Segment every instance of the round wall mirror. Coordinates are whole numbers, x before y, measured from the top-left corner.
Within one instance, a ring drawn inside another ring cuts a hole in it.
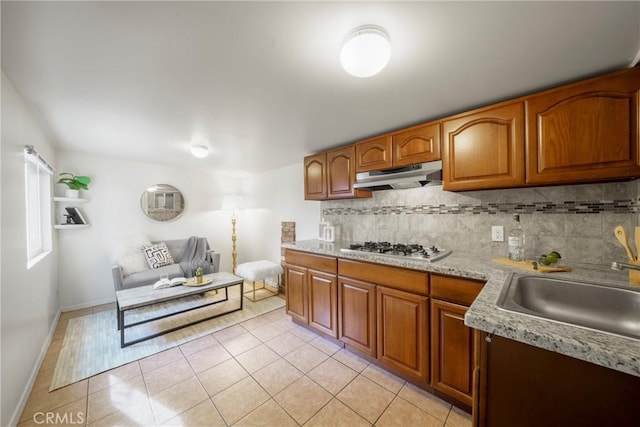
[[[157,184],[149,187],[143,193],[141,199],[141,207],[144,213],[150,218],[156,221],[169,221],[175,219],[180,216],[184,209],[184,199],[182,193],[176,188],[167,184]]]

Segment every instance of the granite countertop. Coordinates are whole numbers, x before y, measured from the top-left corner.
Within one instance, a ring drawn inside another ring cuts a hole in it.
[[[470,327],[603,366],[640,377],[640,340],[615,335],[504,310],[497,307],[496,301],[511,272],[525,273],[525,271],[494,263],[488,258],[484,259],[459,252],[455,252],[440,260],[433,262],[381,256],[369,253],[357,254],[340,252],[341,248],[349,246],[349,242],[338,241],[330,243],[314,239],[281,244],[283,247],[343,258],[365,261],[413,269],[422,271],[482,280],[486,280],[486,284],[465,315],[465,324]],[[585,265],[572,265],[574,271],[567,273],[546,273],[553,276],[598,283],[603,285],[639,290],[627,283],[627,272],[616,272],[603,266]]]

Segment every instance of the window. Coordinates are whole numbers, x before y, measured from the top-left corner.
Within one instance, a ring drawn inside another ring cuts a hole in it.
[[[51,211],[51,192],[53,168],[40,156],[35,151],[32,146],[27,146],[24,151],[25,165],[25,187],[27,238],[27,268],[30,268],[46,256],[52,250]]]

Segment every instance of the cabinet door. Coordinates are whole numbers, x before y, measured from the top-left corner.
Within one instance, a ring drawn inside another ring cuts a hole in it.
[[[390,367],[423,382],[428,382],[428,336],[427,297],[378,286],[377,291],[377,335],[378,359]]]
[[[638,145],[640,70],[630,70],[625,72],[599,78],[580,84],[572,85],[529,98],[526,102],[527,120],[527,184],[576,182],[640,176],[640,163]]]
[[[392,167],[392,138],[389,136],[384,136],[357,143],[355,147],[356,151],[356,172],[361,172],[386,169]]]
[[[338,277],[338,284],[339,289],[338,308],[339,339],[345,343],[358,350],[371,356],[375,357],[376,353],[376,326],[375,317],[376,311],[375,306],[376,302],[375,285],[368,283],[342,277]]]
[[[471,405],[472,401],[474,358],[474,346],[473,329],[464,325],[464,316],[468,307],[443,301],[431,299],[431,365],[432,385],[437,389],[462,402]]]
[[[307,270],[301,267],[287,264],[285,265],[286,283],[286,310],[289,315],[304,323],[308,323],[308,301],[307,278]]]
[[[524,122],[523,103],[519,102],[483,110],[443,121],[443,189],[448,190],[470,190],[522,186],[524,182]]]
[[[355,182],[355,145],[345,147],[327,152],[327,178],[328,198],[330,199],[371,197],[371,191],[352,188]]]
[[[314,328],[334,338],[338,338],[337,313],[337,279],[335,275],[325,273],[318,271],[308,270],[309,308],[309,325]]]
[[[440,149],[440,123],[433,123],[411,128],[401,132],[393,134],[392,138],[393,156],[393,166],[403,166],[435,160],[441,160]]]
[[[304,162],[304,176],[305,200],[323,200],[327,198],[327,183],[326,152],[305,157]]]

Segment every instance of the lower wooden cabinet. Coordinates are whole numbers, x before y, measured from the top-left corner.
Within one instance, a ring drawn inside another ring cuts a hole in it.
[[[337,258],[311,254],[300,251],[287,250],[285,252],[286,302],[286,311],[292,318],[336,339],[338,332],[337,315]]]
[[[472,329],[464,325],[464,316],[468,308],[465,306],[444,301],[431,299],[431,358],[432,362],[431,379],[434,388],[468,405],[472,405],[474,356],[474,334]]]
[[[342,341],[355,349],[373,357],[376,357],[376,285],[344,277],[338,277],[338,315],[339,331],[338,338]]]
[[[590,427],[613,426],[640,426],[640,377],[631,375],[547,350],[501,337],[492,334],[488,343],[484,338],[479,340],[481,348],[480,400],[474,410],[474,425],[482,427],[509,427],[570,426]]]
[[[337,339],[338,328],[337,319],[337,279],[335,275],[312,270],[308,270],[309,306],[308,325],[320,331]]]
[[[428,382],[428,338],[427,297],[379,286],[376,288],[377,322],[377,339],[378,359],[393,368],[422,382]]]
[[[307,278],[307,269],[303,267],[291,265],[285,265],[286,291],[286,313],[296,319],[304,323],[308,323],[308,301]]]

